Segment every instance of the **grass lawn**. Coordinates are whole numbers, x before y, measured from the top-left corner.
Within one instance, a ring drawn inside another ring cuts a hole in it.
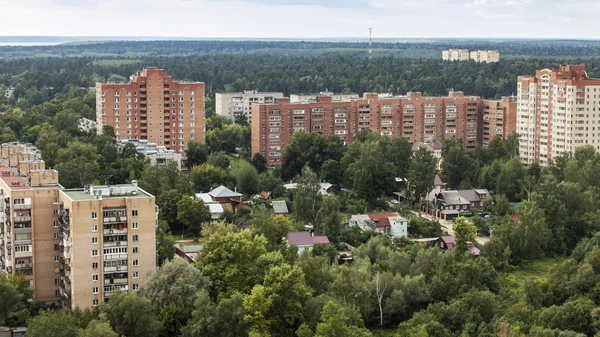
[[[556,257],[549,257],[537,260],[524,262],[518,267],[508,273],[501,274],[501,278],[505,286],[522,288],[528,279],[542,280],[545,279],[547,272],[555,265],[562,263],[567,258],[562,256]]]

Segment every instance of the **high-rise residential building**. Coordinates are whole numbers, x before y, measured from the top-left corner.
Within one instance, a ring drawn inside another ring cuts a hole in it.
[[[97,305],[102,302],[109,300],[111,295],[118,291],[124,292],[135,291],[143,285],[150,271],[156,269],[156,232],[158,211],[156,207],[154,197],[138,187],[135,181],[131,184],[108,186],[90,186],[84,189],[62,190],[59,197],[59,235],[63,239],[54,246],[62,253],[60,257],[60,293],[64,306],[73,308],[78,307],[83,308]]]
[[[251,105],[256,103],[261,104],[267,104],[274,103],[275,99],[284,97],[283,93],[279,92],[260,92],[252,90],[240,92],[234,92],[216,93],[215,98],[215,111],[217,115],[222,115],[234,120],[236,115],[241,114],[245,115],[247,117],[249,124],[251,121]]]
[[[105,125],[113,127],[117,140],[130,139],[148,141],[183,154],[189,141],[194,140],[204,142],[205,138],[204,101],[204,82],[183,82],[173,80],[171,75],[162,69],[151,67],[138,72],[132,76],[129,82],[117,83],[96,83],[97,131],[101,133]]]
[[[526,164],[537,163],[543,166],[548,165],[550,159],[560,155],[565,152],[574,152],[579,146],[590,145],[596,149],[600,149],[600,79],[591,79],[587,74],[585,65],[563,65],[558,68],[538,70],[534,76],[519,76],[517,86],[517,132],[519,136],[519,147],[521,160]]]
[[[516,132],[516,111],[517,107],[516,96],[503,96],[501,100],[484,100],[483,113],[483,126],[482,145],[487,146],[492,139],[498,135],[505,138]]]
[[[53,248],[60,240],[58,226],[58,204],[59,194],[62,187],[58,182],[58,172],[54,170],[46,170],[44,161],[40,159],[39,152],[30,144],[8,143],[1,145],[0,172],[0,195],[2,199],[2,206],[0,210],[0,265],[5,272],[11,274],[19,273],[24,276],[24,280],[28,282],[32,292],[33,300],[49,303],[57,303],[59,299],[60,266],[57,253]]]
[[[293,135],[301,130],[326,136],[336,134],[346,142],[351,142],[354,136],[364,129],[369,129],[381,135],[393,138],[404,137],[411,143],[438,141],[442,143],[449,138],[463,139],[464,148],[468,151],[473,151],[478,144],[482,144],[483,134],[483,105],[495,106],[499,101],[483,100],[477,96],[466,96],[461,92],[452,92],[447,97],[427,97],[415,92],[396,97],[383,96],[373,93],[365,93],[362,98],[333,102],[331,96],[319,96],[317,101],[293,103],[289,98],[277,99],[274,104],[259,104],[253,106],[252,137],[252,155],[261,152],[272,166],[281,164],[285,148]],[[501,118],[503,124],[512,120],[508,117],[503,118],[494,113],[494,122]],[[505,114],[514,114],[514,110],[507,108]],[[511,127],[503,125],[503,129],[511,130]]]
[[[450,49],[442,51],[442,59],[448,61],[466,61],[473,60],[477,62],[492,63],[499,62],[499,52],[496,50],[476,50],[470,51],[466,49]]]
[[[116,291],[135,291],[144,283],[148,273],[156,268],[156,240],[157,212],[154,197],[138,187],[135,181],[131,184],[110,186],[90,186],[82,189],[64,190],[58,181],[58,171],[45,169],[44,161],[39,158],[39,151],[29,144],[9,143],[1,145],[0,170],[0,193],[2,204],[0,211],[0,266],[4,272],[22,274],[31,287],[33,300],[59,305],[70,308],[94,306],[108,299]]]

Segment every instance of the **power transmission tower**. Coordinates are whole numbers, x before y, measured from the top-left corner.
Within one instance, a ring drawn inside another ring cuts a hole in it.
[[[372,46],[372,30],[374,29],[370,28],[369,29],[369,59],[373,58],[372,57],[372,51],[373,53]]]

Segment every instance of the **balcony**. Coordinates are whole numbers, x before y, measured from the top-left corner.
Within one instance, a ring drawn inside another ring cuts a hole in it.
[[[21,263],[19,264],[15,264],[15,269],[18,270],[32,269],[33,267],[34,266],[30,263]]]
[[[127,272],[128,270],[128,266],[126,265],[122,265],[124,266],[108,266],[103,268],[104,273],[116,273]]]
[[[104,260],[123,260],[127,259],[127,253],[117,253],[115,254],[104,254],[103,256]]]
[[[14,204],[14,209],[17,210],[29,210],[31,209],[31,205],[30,203],[28,204]]]
[[[23,240],[15,240],[14,243],[16,245],[30,245],[32,244],[32,240],[30,239],[27,239]]]
[[[110,285],[115,284],[115,285],[119,284],[124,285],[128,284],[128,279],[126,278],[116,278],[112,279],[105,279],[104,281],[104,285]]]
[[[116,247],[118,246],[121,247],[129,245],[127,241],[113,241],[111,242],[104,242],[103,245],[105,247]]]
[[[108,285],[104,287],[104,295],[105,297],[109,297],[114,293],[119,291],[125,293],[128,291],[128,285]]]
[[[112,235],[127,234],[127,228],[123,228],[121,229],[115,228],[117,229],[104,229],[103,234],[106,235]]]
[[[66,287],[61,286],[59,289],[60,295],[65,301],[70,301],[71,294],[70,292],[70,288],[69,290],[65,289],[68,287],[64,286]]]
[[[58,244],[55,244],[54,247],[54,251],[57,251],[64,252],[64,244],[62,243]]]
[[[113,217],[104,217],[103,219],[103,223],[107,224],[112,223],[122,223],[127,222],[127,216],[115,216]]]
[[[15,252],[15,258],[23,258],[32,257],[32,251],[27,251],[23,252]]]
[[[20,216],[14,216],[14,222],[17,223],[30,222],[31,220],[31,216],[29,215],[24,215]]]

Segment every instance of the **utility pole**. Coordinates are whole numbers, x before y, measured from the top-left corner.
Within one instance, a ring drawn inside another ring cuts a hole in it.
[[[370,28],[369,29],[369,59],[373,58],[372,57],[372,51],[373,53],[372,46],[372,30],[374,29]]]

